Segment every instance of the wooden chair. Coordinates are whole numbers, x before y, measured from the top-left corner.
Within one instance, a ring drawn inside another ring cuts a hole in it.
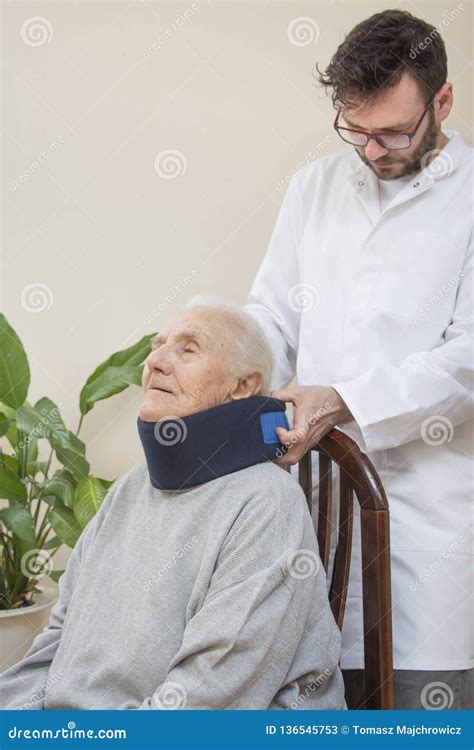
[[[319,502],[316,529],[321,557],[326,573],[328,569],[331,537],[332,489],[332,462],[339,467],[340,486],[338,536],[329,595],[330,605],[338,627],[342,628],[346,602],[351,558],[353,515],[353,498],[354,492],[360,506],[365,676],[365,705],[361,708],[372,709],[393,709],[393,679],[389,511],[387,499],[380,479],[371,462],[351,438],[338,430],[332,430],[312,449],[319,453]],[[312,450],[299,461],[299,482],[305,493],[312,517]]]

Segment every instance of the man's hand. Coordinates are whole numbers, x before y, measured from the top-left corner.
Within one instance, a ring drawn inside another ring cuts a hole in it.
[[[327,386],[295,386],[272,391],[271,396],[294,404],[293,425],[289,431],[281,427],[277,428],[277,432],[280,442],[288,448],[287,454],[276,459],[275,463],[282,465],[296,465],[304,454],[309,450],[326,434],[336,425],[353,420],[353,416],[344,402],[335,389]]]

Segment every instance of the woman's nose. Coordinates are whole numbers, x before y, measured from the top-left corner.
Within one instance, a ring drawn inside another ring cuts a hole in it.
[[[165,345],[161,345],[150,353],[146,361],[150,371],[158,369],[168,375],[171,370],[172,366],[172,352]]]

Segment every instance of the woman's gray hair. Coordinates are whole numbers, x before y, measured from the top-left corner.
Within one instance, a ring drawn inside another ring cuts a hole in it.
[[[261,327],[252,316],[236,304],[210,294],[199,294],[191,297],[184,303],[184,309],[188,310],[197,307],[208,307],[213,308],[226,315],[231,332],[231,338],[235,356],[234,372],[237,377],[243,377],[254,372],[260,373],[262,377],[262,384],[258,395],[270,395],[272,371],[274,363],[273,354],[267,338]]]

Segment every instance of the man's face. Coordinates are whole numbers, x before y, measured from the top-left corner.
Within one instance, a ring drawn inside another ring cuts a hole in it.
[[[353,108],[346,108],[341,111],[341,125],[375,133],[387,131],[409,131],[413,130],[426,104],[415,81],[409,75],[404,75],[397,86],[389,89],[380,100]],[[436,122],[430,107],[408,149],[398,150],[386,150],[373,139],[364,147],[354,147],[363,162],[382,180],[390,180],[416,173],[422,168],[422,158],[428,152],[437,148],[440,135],[440,124]]]
[[[144,397],[138,415],[145,421],[155,421],[168,417],[183,417],[224,403],[237,380],[232,372],[233,351],[224,314],[208,308],[194,308],[171,319],[163,328],[153,342],[152,350],[146,360],[142,378]]]

